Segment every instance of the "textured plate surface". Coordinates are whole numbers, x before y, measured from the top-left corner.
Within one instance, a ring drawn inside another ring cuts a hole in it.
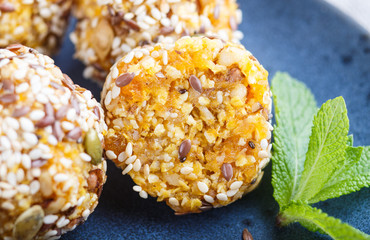
[[[341,95],[346,99],[351,126],[350,133],[354,134],[355,145],[370,145],[370,37],[340,14],[318,0],[297,1],[293,0],[239,0],[245,18],[240,28],[245,35],[243,43],[259,60],[270,73],[270,78],[278,70],[285,71],[304,82],[311,88],[320,105],[328,99]],[[302,240],[315,239],[330,239],[322,235],[308,231],[297,224],[281,229],[275,227],[275,217],[278,212],[278,206],[272,197],[271,174],[271,163],[267,168],[262,183],[258,189],[232,205],[201,214],[181,216],[174,216],[173,211],[163,203],[158,203],[152,198],[145,200],[140,198],[132,189],[133,183],[128,176],[122,176],[120,171],[111,162],[108,166],[108,179],[96,211],[92,214],[86,223],[75,230],[63,236],[62,239],[229,239],[241,239],[242,229],[248,228],[255,240],[266,239]],[[370,234],[370,189],[364,189],[359,192],[314,205],[331,215],[337,217]],[[61,53],[55,57],[57,63],[75,82],[91,90],[95,96],[99,98],[101,89],[95,83],[82,79],[83,64],[72,59],[73,47],[69,40],[66,40]]]

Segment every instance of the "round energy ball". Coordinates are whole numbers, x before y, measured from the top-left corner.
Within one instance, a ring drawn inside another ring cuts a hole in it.
[[[244,34],[237,30],[237,26],[241,22],[242,14],[237,5],[235,0],[170,0],[163,0],[159,1],[153,0],[146,1],[138,0],[133,1],[93,0],[78,0],[76,14],[78,21],[75,32],[70,35],[76,47],[75,56],[86,64],[86,68],[84,72],[85,77],[104,81],[110,68],[116,61],[136,47],[159,42],[172,43],[179,38],[186,35],[202,34],[220,37],[224,40],[231,40],[238,42]],[[138,56],[144,54],[139,51]]]
[[[102,96],[103,107],[106,111],[106,121],[108,128],[105,138],[107,157],[113,160],[117,166],[123,169],[122,174],[129,174],[137,185],[133,189],[146,199],[148,194],[166,202],[178,214],[199,212],[223,206],[235,201],[254,188],[262,177],[262,170],[269,161],[271,146],[271,94],[267,79],[268,73],[252,55],[241,45],[203,37],[184,37],[172,44],[159,44],[134,49],[114,65],[104,85]],[[137,52],[146,52],[137,58]]]
[[[5,47],[11,44],[20,43],[36,49],[41,52],[47,54],[55,53],[59,47],[68,23],[68,19],[72,3],[72,0],[65,0],[61,1],[53,0],[47,0],[43,1],[35,0],[4,0],[0,2],[0,48]]]
[[[106,129],[103,112],[100,106],[92,96],[91,92],[72,83],[68,76],[63,74],[50,58],[22,45],[14,45],[4,49],[0,49],[0,239],[54,239],[85,221],[96,206],[104,184],[106,180],[106,163],[102,157],[103,133]]]

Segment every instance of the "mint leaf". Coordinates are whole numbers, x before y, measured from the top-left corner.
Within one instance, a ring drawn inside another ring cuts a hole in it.
[[[307,202],[318,193],[330,178],[332,173],[336,170],[337,166],[344,161],[346,145],[348,139],[349,121],[347,116],[347,112],[344,100],[342,97],[338,97],[323,104],[317,114],[314,118],[312,132],[304,165],[304,169],[298,189],[297,193],[294,198],[295,201]]]
[[[298,186],[303,168],[305,156],[308,148],[309,137],[311,133],[312,121],[314,115],[317,111],[317,106],[314,97],[308,88],[302,83],[294,79],[287,74],[278,72],[272,80],[272,88],[275,111],[275,117],[277,125],[274,130],[274,141],[273,145],[274,153],[272,159],[273,163],[272,168],[272,184],[274,188],[274,197],[282,208],[291,201],[298,189]]]
[[[314,203],[328,199],[337,197],[357,191],[364,187],[370,187],[370,146],[364,148],[362,147],[347,147],[346,152],[346,160],[345,164],[334,173],[329,180],[320,191],[316,195],[316,196],[309,200],[309,203]]]
[[[343,223],[338,219],[331,217],[324,213],[320,209],[314,208],[305,204],[291,204],[281,213],[279,217],[284,223],[284,225],[295,222],[299,222],[310,230],[313,231],[322,230],[319,232],[324,232],[333,238],[339,240],[369,240],[370,236],[360,231],[345,223]]]

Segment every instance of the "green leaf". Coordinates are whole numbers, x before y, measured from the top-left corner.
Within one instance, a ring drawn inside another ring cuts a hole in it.
[[[347,137],[348,138],[347,141],[347,145],[349,146],[353,146],[354,138],[353,140],[353,135],[352,134]]]
[[[337,197],[357,191],[364,187],[370,187],[370,146],[364,148],[362,147],[347,147],[346,152],[346,160],[342,167],[335,171],[329,180],[320,191],[316,195],[316,196],[309,200],[309,203],[314,203],[328,199]]]
[[[317,111],[317,106],[314,97],[308,88],[304,84],[284,73],[278,72],[272,80],[272,89],[274,100],[276,125],[274,129],[274,141],[273,145],[274,153],[272,159],[272,184],[274,188],[274,197],[281,207],[288,204],[293,198],[297,190],[303,168],[305,156],[308,148],[309,137],[311,132],[312,120],[314,115]]]
[[[330,236],[334,239],[341,240],[369,240],[370,236],[360,231],[345,223],[343,223],[338,219],[331,217],[324,213],[320,209],[314,208],[305,204],[293,204],[284,209],[284,211],[280,214],[279,218],[284,225],[295,222],[299,222],[310,230],[313,231],[322,230],[319,232],[324,232]]]
[[[344,100],[342,97],[338,97],[323,104],[317,114],[314,118],[311,136],[304,166],[304,170],[299,185],[298,191],[294,198],[295,201],[307,202],[319,192],[330,178],[332,174],[340,164],[344,162],[346,145],[348,139],[349,121],[347,116],[347,112]]]

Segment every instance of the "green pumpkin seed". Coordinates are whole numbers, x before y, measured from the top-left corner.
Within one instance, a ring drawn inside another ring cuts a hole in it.
[[[86,153],[90,155],[92,159],[91,162],[95,165],[99,164],[101,162],[103,151],[98,135],[95,129],[89,129],[84,138],[83,144],[85,149]]]
[[[40,205],[36,205],[28,209],[19,216],[15,222],[13,230],[13,237],[18,240],[18,239],[25,240],[30,240],[34,238],[40,229],[43,224],[44,212]]]

